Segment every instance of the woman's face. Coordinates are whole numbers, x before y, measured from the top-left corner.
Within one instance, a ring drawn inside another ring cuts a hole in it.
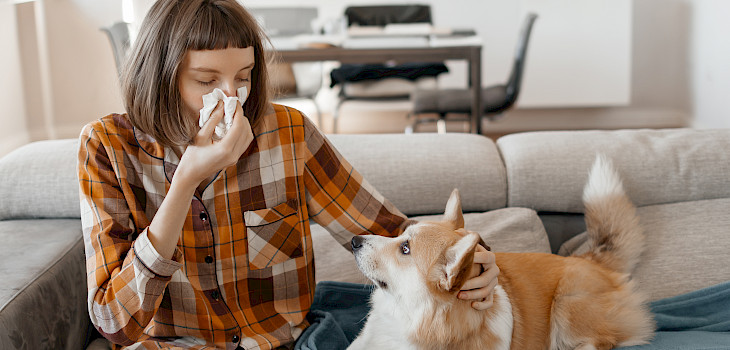
[[[199,110],[203,108],[202,96],[211,92],[216,88],[221,89],[229,98],[237,95],[237,89],[246,86],[250,96],[251,90],[251,73],[254,66],[255,59],[253,46],[244,48],[230,48],[215,50],[189,50],[183,59],[179,73],[178,86],[185,110],[185,114],[196,120],[199,116]]]

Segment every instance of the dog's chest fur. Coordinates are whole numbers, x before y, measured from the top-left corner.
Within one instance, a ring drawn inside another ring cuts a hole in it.
[[[410,349],[462,349],[469,344],[478,344],[479,349],[493,349],[498,350],[509,349],[511,341],[513,325],[513,318],[510,302],[504,290],[498,285],[495,289],[494,304],[489,310],[475,312],[482,317],[460,317],[456,315],[446,315],[438,310],[431,302],[424,300],[411,300],[402,302],[386,292],[379,289],[375,290],[372,296],[372,309],[367,322],[360,336],[350,349],[358,349],[357,343],[362,340],[369,348]],[[423,339],[419,339],[419,334],[442,331],[446,329],[448,334],[457,335],[463,332],[462,342],[454,344],[446,344],[433,341],[428,335]],[[429,329],[423,325],[430,325],[440,329]],[[469,328],[478,329],[478,332],[469,331]],[[460,312],[457,310],[452,310],[448,312]],[[478,334],[477,336],[465,334]]]

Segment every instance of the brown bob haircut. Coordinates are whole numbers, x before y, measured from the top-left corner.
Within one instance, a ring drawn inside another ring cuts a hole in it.
[[[266,59],[263,42],[268,39],[254,17],[235,0],[157,0],[142,23],[138,37],[124,66],[121,76],[122,93],[126,110],[133,125],[165,146],[184,145],[190,143],[198,128],[197,121],[183,115],[182,102],[178,86],[178,71],[187,50],[207,50],[254,47],[254,67],[251,74],[252,84],[251,91],[243,109],[252,126],[256,125],[269,106],[269,89]]]

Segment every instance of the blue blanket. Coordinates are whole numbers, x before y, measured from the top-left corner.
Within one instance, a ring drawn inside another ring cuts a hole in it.
[[[730,281],[722,284],[674,297],[651,302],[650,306],[658,326],[656,336],[651,344],[639,346],[620,348],[624,350],[687,349],[694,350],[711,350],[730,349]],[[368,300],[373,287],[365,285],[336,282],[322,282],[317,285],[312,307],[307,317],[311,325],[299,338],[295,348],[305,350],[324,350],[345,349],[353,340],[363,326],[369,309]]]
[[[685,294],[655,301],[650,304],[658,329],[655,337],[651,344],[646,345],[620,348],[625,350],[676,349],[711,350],[730,349],[730,282],[721,284]]]

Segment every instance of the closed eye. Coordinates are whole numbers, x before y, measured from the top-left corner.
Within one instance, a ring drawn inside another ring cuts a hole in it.
[[[401,253],[404,255],[408,255],[410,254],[410,250],[409,241],[405,241],[400,245]]]

